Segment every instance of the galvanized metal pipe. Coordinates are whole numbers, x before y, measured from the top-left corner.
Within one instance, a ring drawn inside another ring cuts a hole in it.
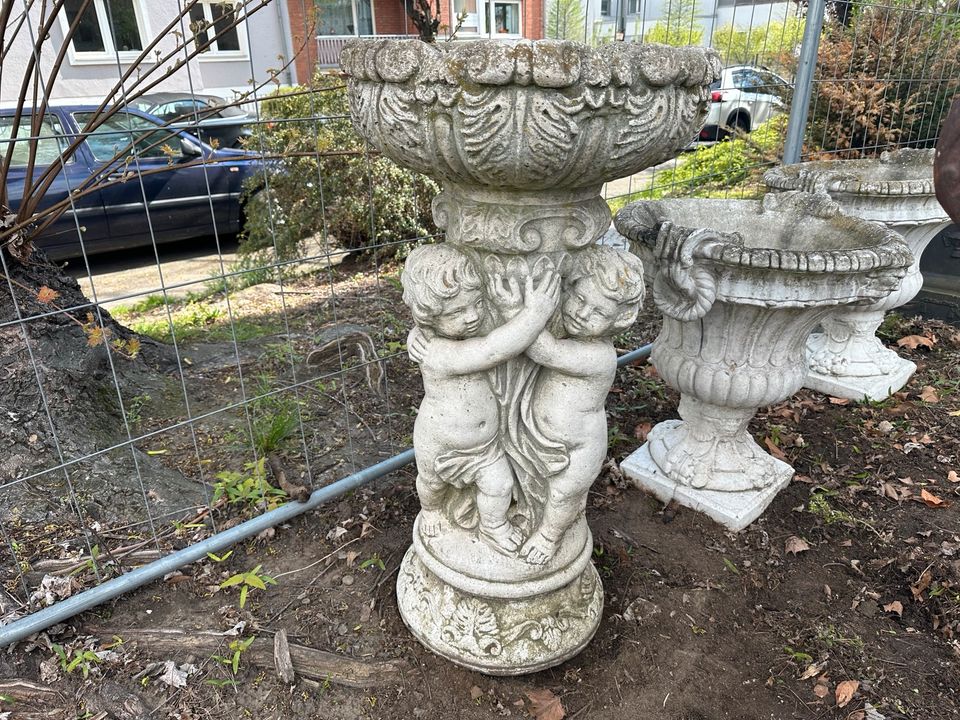
[[[782,161],[784,165],[795,164],[800,162],[812,88],[813,77],[818,55],[819,42],[825,15],[825,0],[809,0],[807,8],[806,21],[794,84],[794,92],[788,122]]]
[[[0,648],[4,647],[152,581],[160,579],[168,573],[188,564],[206,558],[208,553],[216,553],[272,527],[292,519],[330,500],[406,466],[415,460],[414,449],[410,449],[313,492],[305,503],[289,502],[275,509],[152,562],[38,611],[0,628]],[[618,368],[649,357],[652,343],[618,357]]]

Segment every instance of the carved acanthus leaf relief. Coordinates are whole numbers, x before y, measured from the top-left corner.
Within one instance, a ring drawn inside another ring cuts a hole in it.
[[[653,46],[592,49],[563,41],[507,43],[458,43],[453,48],[362,39],[348,43],[340,59],[351,88],[351,111],[356,127],[369,141],[397,161],[431,175],[462,184],[525,189],[591,186],[610,178],[624,176],[671,156],[686,143],[707,112],[706,86],[719,70],[716,56],[710,51]],[[660,62],[638,70],[638,57],[648,62],[663,55]]]

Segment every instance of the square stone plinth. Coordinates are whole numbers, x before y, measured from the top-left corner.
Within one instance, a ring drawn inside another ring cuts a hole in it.
[[[771,457],[776,469],[771,484],[760,490],[739,492],[727,492],[699,489],[677,484],[662,472],[653,460],[646,443],[620,463],[621,470],[639,488],[649,491],[664,503],[675,501],[684,506],[703,513],[719,523],[734,531],[742,530],[762,514],[780,491],[791,481],[794,471],[791,465]]]
[[[865,400],[882,401],[888,398],[894,393],[902,389],[916,370],[916,366],[913,362],[899,357],[896,366],[891,372],[883,375],[860,377],[846,377],[827,375],[809,371],[804,383],[804,387],[832,396],[859,401]]]

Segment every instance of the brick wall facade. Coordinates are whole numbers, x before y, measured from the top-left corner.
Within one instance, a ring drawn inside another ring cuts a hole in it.
[[[295,61],[296,78],[298,82],[306,82],[311,76],[318,61],[316,44],[313,40],[313,28],[315,20],[315,0],[288,0],[287,5],[291,28],[292,43],[295,50],[302,48]],[[403,0],[373,0],[373,12],[375,33],[383,35],[401,35],[412,34],[416,32],[404,9]],[[544,21],[544,0],[521,0],[523,5],[522,32],[524,37],[530,39],[539,39],[543,37]],[[453,11],[453,0],[440,0],[442,22],[452,28],[455,24],[455,15]],[[308,41],[304,43],[305,35]]]

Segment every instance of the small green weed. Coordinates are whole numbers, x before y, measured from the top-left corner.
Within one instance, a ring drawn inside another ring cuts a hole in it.
[[[71,649],[65,649],[62,645],[54,644],[51,646],[60,662],[61,668],[65,673],[71,673],[75,670],[79,669],[85,679],[89,676],[91,670],[95,664],[100,662],[99,656],[94,652],[90,650],[82,649],[75,650]]]
[[[262,566],[258,564],[254,569],[243,573],[237,573],[221,583],[218,588],[223,589],[236,586],[240,586],[239,607],[243,609],[247,599],[248,594],[251,588],[265,591],[268,585],[277,585],[276,580],[270,576],[260,573]]]
[[[232,652],[230,656],[226,656],[214,655],[210,658],[230,668],[232,675],[236,675],[239,670],[240,660],[242,655],[250,646],[256,638],[256,636],[252,636],[246,639],[238,639],[231,641],[228,647]]]
[[[845,646],[860,651],[864,649],[864,641],[858,635],[854,635],[847,637],[840,633],[836,627],[832,625],[828,625],[817,629],[816,639],[829,649],[835,646]]]
[[[265,458],[261,457],[258,461],[245,464],[244,468],[245,472],[221,471],[216,475],[217,481],[214,486],[214,492],[212,502],[216,503],[221,497],[226,497],[230,504],[243,504],[253,509],[265,505],[267,509],[272,509],[278,506],[287,495],[284,491],[274,487],[266,480],[265,463]]]
[[[784,650],[792,660],[803,665],[810,665],[813,661],[813,657],[809,654],[805,652],[795,650],[789,646],[784,646]]]
[[[376,567],[383,571],[385,570],[385,565],[382,559],[380,558],[378,553],[374,553],[371,557],[363,561],[359,566],[359,570],[365,570],[370,567]]]

